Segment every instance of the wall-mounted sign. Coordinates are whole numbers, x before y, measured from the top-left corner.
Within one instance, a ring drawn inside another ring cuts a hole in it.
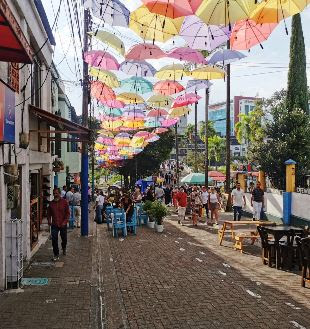
[[[9,63],[9,70],[8,75],[9,81],[8,83],[13,90],[17,93],[19,93],[19,64],[17,63]]]
[[[14,91],[7,86],[2,82],[0,80],[0,142],[7,143],[15,143],[15,95]]]

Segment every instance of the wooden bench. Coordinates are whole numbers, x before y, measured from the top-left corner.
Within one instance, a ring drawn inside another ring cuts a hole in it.
[[[249,231],[247,232],[236,232],[234,236],[235,241],[234,248],[236,250],[240,250],[241,253],[243,253],[243,243],[245,239],[251,239],[251,245],[253,245],[259,236],[257,232],[258,231]]]

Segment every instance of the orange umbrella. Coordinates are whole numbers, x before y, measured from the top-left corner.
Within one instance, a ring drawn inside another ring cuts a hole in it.
[[[116,96],[114,92],[110,87],[103,83],[99,81],[92,81],[91,84],[91,96],[95,98],[96,98],[102,102],[108,100],[116,99]]]
[[[179,83],[175,81],[171,80],[163,80],[165,81],[160,81],[155,84],[153,89],[154,93],[164,95],[171,95],[177,93],[178,93],[184,90],[184,87]]]

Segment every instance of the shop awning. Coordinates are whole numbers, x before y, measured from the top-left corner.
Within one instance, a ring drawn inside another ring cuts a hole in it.
[[[71,135],[80,135],[84,136],[80,139],[87,140],[91,130],[87,128],[66,119],[44,110],[33,106],[29,104],[29,111],[43,122],[46,122],[47,125],[55,128],[55,131],[51,130],[52,131],[32,131],[30,132],[47,133],[54,134],[55,132],[60,133],[67,133]]]
[[[33,52],[19,25],[7,3],[5,0],[0,0],[0,5],[0,61],[22,63],[32,63]]]

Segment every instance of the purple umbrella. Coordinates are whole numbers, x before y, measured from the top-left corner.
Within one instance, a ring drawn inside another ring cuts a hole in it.
[[[203,22],[197,16],[193,15],[185,18],[183,23],[179,34],[182,38],[186,40],[189,46],[194,49],[212,51],[220,45],[224,43],[229,39],[230,35],[229,27],[222,26],[208,25]]]
[[[210,87],[213,84],[210,81],[206,80],[189,80],[186,87],[186,92],[195,92],[201,89],[205,89]]]
[[[212,54],[208,60],[208,63],[211,65],[220,64],[223,66],[225,66],[233,62],[237,61],[246,57],[245,55],[244,55],[240,52],[232,50],[226,49],[221,49]]]
[[[125,73],[129,75],[143,77],[152,76],[156,73],[156,69],[150,64],[143,60],[141,61],[127,60],[120,64],[120,70]]]

